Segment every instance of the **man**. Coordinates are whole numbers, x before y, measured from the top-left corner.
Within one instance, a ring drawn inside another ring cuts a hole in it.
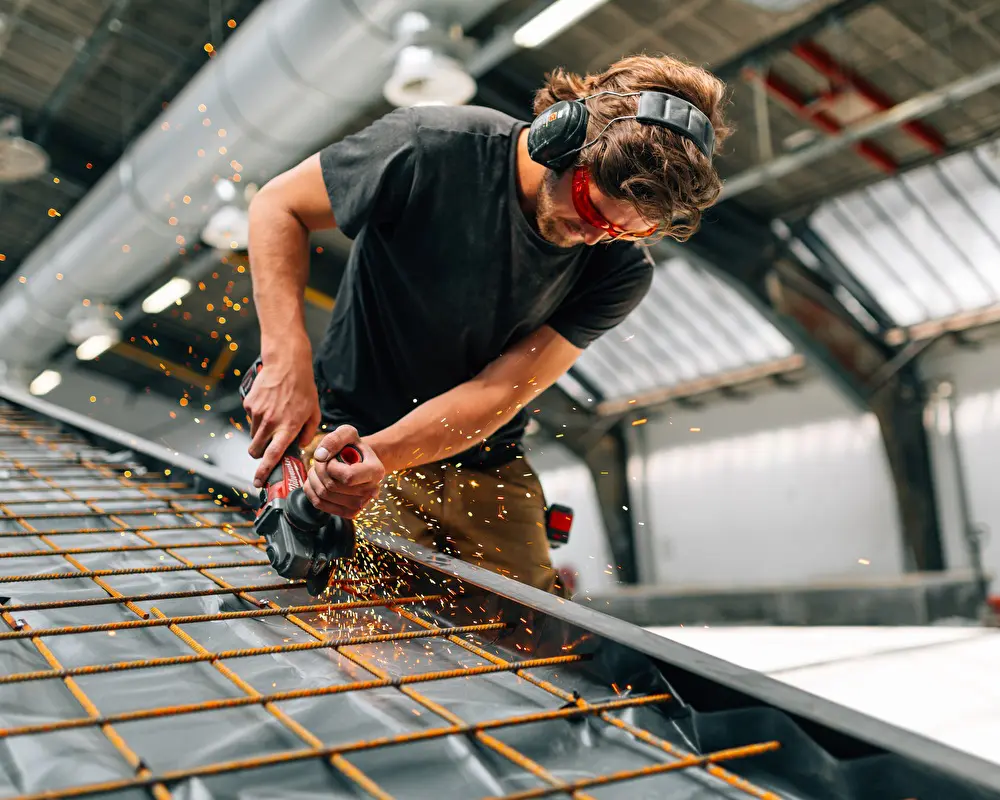
[[[429,107],[395,110],[360,132],[331,145],[262,187],[250,207],[250,258],[265,365],[244,405],[251,418],[251,456],[262,459],[255,476],[261,483],[290,444],[315,447],[305,492],[316,507],[351,518],[378,496],[381,521],[408,537],[548,591],[556,586],[545,534],[541,486],[524,458],[520,443],[533,399],[564,374],[588,345],[622,321],[643,298],[651,282],[652,266],[635,242],[664,234],[683,241],[697,228],[701,212],[717,200],[721,186],[710,156],[728,133],[722,115],[725,87],[709,73],[671,58],[638,56],[624,59],[598,75],[579,76],[557,69],[534,99],[540,139],[530,139],[527,125],[495,110],[472,107]],[[325,339],[314,356],[304,326],[303,292],[308,274],[309,232],[336,226],[355,241]],[[703,124],[689,129],[636,121],[641,91],[665,93]],[[546,138],[568,119],[582,120],[579,143],[553,163]],[[365,460],[353,466],[332,457],[348,443],[359,447]],[[312,437],[321,421],[328,432]]]

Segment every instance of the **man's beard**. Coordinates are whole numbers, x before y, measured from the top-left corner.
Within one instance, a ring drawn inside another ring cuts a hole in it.
[[[539,187],[536,199],[536,225],[541,236],[549,242],[561,247],[572,247],[581,243],[578,239],[571,236],[564,225],[560,221],[555,212],[554,189],[558,179],[556,173],[548,169]]]

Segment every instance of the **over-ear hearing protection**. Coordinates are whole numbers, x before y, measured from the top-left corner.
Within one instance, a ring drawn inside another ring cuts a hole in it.
[[[715,132],[707,116],[691,103],[679,97],[661,92],[651,91],[624,93],[607,91],[570,101],[559,101],[538,115],[530,126],[527,142],[528,151],[531,159],[555,171],[561,171],[572,165],[578,152],[597,142],[611,124],[624,119],[635,119],[641,123],[663,126],[691,140],[706,157],[711,161],[714,145]],[[623,97],[639,96],[637,114],[613,118],[590,142],[586,139],[589,117],[586,101],[604,95]]]

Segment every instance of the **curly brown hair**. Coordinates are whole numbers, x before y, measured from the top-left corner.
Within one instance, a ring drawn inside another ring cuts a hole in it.
[[[712,206],[720,195],[722,183],[710,160],[687,138],[661,126],[641,124],[632,119],[613,123],[596,143],[580,152],[577,163],[588,166],[600,191],[611,198],[630,202],[643,219],[661,222],[661,234],[683,242],[698,230],[703,211]],[[557,101],[576,99],[604,91],[627,93],[651,90],[675,94],[696,106],[709,118],[715,130],[715,153],[731,132],[722,112],[727,102],[725,83],[707,71],[670,56],[634,55],[620,60],[601,73],[581,76],[559,68],[546,75],[546,83],[534,96],[534,114],[539,114]],[[637,97],[606,96],[587,101],[589,112],[588,141],[594,138],[615,117],[636,113]]]

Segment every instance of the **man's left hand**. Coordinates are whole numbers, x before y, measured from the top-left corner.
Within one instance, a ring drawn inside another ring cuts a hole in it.
[[[303,488],[310,502],[318,509],[337,516],[353,519],[373,499],[378,495],[380,484],[385,475],[385,468],[376,454],[361,438],[354,427],[344,425],[322,438],[313,455],[314,460]],[[335,456],[347,445],[352,445],[362,453],[362,460],[355,464],[341,463]]]

